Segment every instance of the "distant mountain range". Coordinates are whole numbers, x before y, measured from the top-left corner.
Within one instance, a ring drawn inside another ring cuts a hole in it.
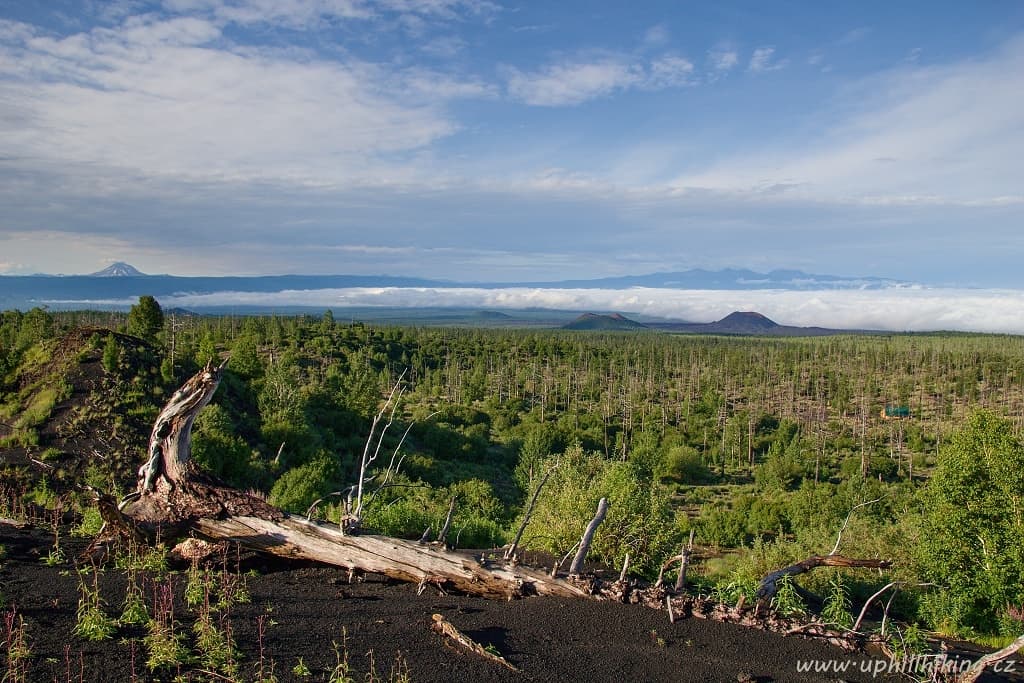
[[[382,275],[302,275],[187,277],[167,275],[146,275],[127,263],[117,262],[102,270],[88,275],[56,275],[0,276],[0,304],[9,306],[11,301],[68,299],[83,300],[131,298],[147,293],[157,297],[180,293],[202,294],[226,291],[249,292],[274,292],[289,289],[307,290],[358,287],[430,287],[437,288],[470,287],[493,289],[515,287],[580,289],[624,289],[636,287],[709,290],[745,290],[768,289],[797,290],[844,289],[878,289],[911,284],[905,281],[875,277],[848,277],[805,273],[797,270],[776,270],[764,273],[743,269],[726,269],[715,271],[696,269],[686,271],[582,280],[502,282],[471,282]]]
[[[250,313],[319,313],[325,306],[302,303],[304,292],[358,288],[427,289],[441,291],[453,288],[598,289],[617,290],[641,287],[651,288],[703,290],[757,290],[878,289],[910,285],[903,281],[872,277],[856,278],[810,274],[793,270],[776,270],[765,274],[743,269],[693,270],[611,278],[541,282],[474,283],[379,275],[293,275],[238,277],[183,277],[167,275],[146,275],[127,263],[119,262],[90,275],[64,275],[0,276],[0,310],[46,306],[57,309],[93,308],[125,310],[142,295],[152,295],[159,300],[181,295],[232,294],[199,301],[192,299],[186,308],[195,313],[245,312]],[[757,313],[737,312],[713,323],[696,323],[674,320],[640,323],[618,314],[586,313],[572,320],[580,312],[539,309],[484,311],[433,303],[428,307],[346,307],[339,296],[336,308],[345,315],[366,320],[421,321],[427,324],[464,324],[480,326],[536,326],[586,330],[655,330],[712,334],[805,335],[833,334],[836,330],[782,326]],[[288,292],[287,305],[271,295]],[[168,309],[176,304],[167,301]]]
[[[622,331],[654,330],[681,333],[759,336],[822,336],[842,333],[846,331],[817,327],[800,327],[780,325],[760,313],[736,311],[720,320],[711,323],[669,322],[639,323],[619,314],[603,314],[585,313],[561,328],[571,330]]]
[[[635,276],[628,276],[583,280],[523,283],[527,286],[575,288],[595,288],[622,289],[636,287],[679,289],[749,290],[758,289],[809,290],[834,289],[878,289],[896,286],[905,286],[911,283],[894,279],[874,277],[848,277],[805,273],[797,270],[774,270],[767,273],[761,273],[745,269],[726,269],[714,271],[699,269],[677,272],[666,272]]]

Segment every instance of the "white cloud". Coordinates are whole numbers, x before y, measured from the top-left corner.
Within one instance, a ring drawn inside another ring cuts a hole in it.
[[[708,51],[708,61],[713,72],[726,72],[731,70],[737,66],[739,62],[739,56],[737,50],[724,46],[720,46]]]
[[[454,19],[464,15],[476,16],[493,14],[500,9],[497,5],[486,0],[164,0],[163,5],[166,10],[178,13],[202,13],[219,21],[244,25],[269,24],[299,29],[315,27],[321,24],[342,21],[375,19],[387,15],[395,16],[408,27],[413,22]]]
[[[654,60],[650,64],[646,78],[643,82],[642,87],[654,90],[684,86],[693,84],[692,77],[694,66],[689,60],[677,56],[667,55]]]
[[[754,50],[748,64],[748,71],[756,73],[760,73],[779,70],[783,68],[788,64],[787,60],[774,61],[775,47],[761,47]]]
[[[755,310],[783,325],[898,331],[951,330],[1024,334],[1024,292],[1012,290],[979,290],[898,288],[881,290],[780,291],[776,290],[731,291],[635,288],[623,290],[599,289],[518,288],[460,288],[357,288],[254,293],[229,291],[200,295],[184,295],[161,298],[164,307],[241,306],[321,306],[337,308],[348,306],[432,307],[437,306],[496,309],[543,308],[576,311],[612,311],[695,322],[712,322],[738,310]],[[96,303],[111,305],[132,302],[110,300]],[[53,302],[66,304],[86,302]]]
[[[537,106],[571,106],[608,95],[617,90],[627,87],[636,82],[638,76],[631,65],[616,60],[605,60],[600,62],[560,64],[549,66],[539,72],[525,73],[515,69],[509,69],[508,90],[510,96],[527,104]]]
[[[667,27],[663,24],[659,24],[649,28],[644,34],[643,40],[643,44],[650,47],[659,47],[669,42],[670,38],[670,33]]]
[[[986,58],[928,67],[908,65],[863,79],[815,117],[822,130],[797,139],[777,141],[678,179],[672,184],[680,188],[702,188],[762,197],[764,188],[780,186],[791,188],[784,194],[792,199],[850,203],[1012,205],[1020,196],[1019,161],[1024,155],[1024,138],[1019,134],[1024,124],[1024,39],[1017,38]]]
[[[427,103],[431,102],[464,99],[492,99],[498,97],[499,92],[496,87],[473,77],[456,78],[451,75],[420,67],[411,67],[395,73],[389,77],[392,92],[400,92],[407,96],[414,96]]]
[[[450,58],[454,57],[463,51],[467,45],[466,41],[457,36],[439,36],[429,40],[419,47],[421,51],[432,56],[442,58]]]
[[[455,131],[458,125],[443,111],[447,100],[495,95],[484,83],[419,68],[403,69],[352,60],[323,60],[307,53],[213,46],[225,41],[219,29],[209,21],[185,16],[166,20],[135,16],[116,28],[56,38],[8,21],[0,30],[0,119],[4,124],[3,154],[43,163],[117,170],[149,176],[230,180],[274,178],[289,182],[329,183],[372,179],[391,172],[380,165],[379,156],[418,150]]]
[[[869,27],[860,27],[849,30],[835,43],[840,46],[850,45],[862,41],[872,33],[872,29]]]
[[[7,275],[27,275],[32,273],[31,267],[25,263],[5,261],[0,261],[0,273]]]
[[[514,68],[508,68],[508,93],[512,98],[533,106],[572,106],[630,89],[655,90],[692,85],[693,64],[684,58],[674,55],[666,54],[645,62],[618,56],[610,56],[589,61],[570,61],[549,65],[536,72],[524,72]]]

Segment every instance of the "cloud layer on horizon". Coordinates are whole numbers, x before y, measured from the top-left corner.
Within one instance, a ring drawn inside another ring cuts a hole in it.
[[[783,325],[845,329],[900,331],[932,331],[945,330],[1024,334],[1024,291],[945,289],[904,287],[875,290],[843,290],[797,291],[765,290],[742,291],[657,289],[653,288],[609,289],[483,288],[453,288],[357,288],[283,291],[273,293],[228,291],[198,295],[183,294],[159,298],[163,308],[245,307],[280,308],[300,306],[331,308],[337,312],[349,307],[397,307],[414,308],[453,307],[473,309],[546,309],[572,311],[612,312],[693,322],[713,322],[735,311],[756,311]],[[134,300],[122,300],[49,302],[62,305],[132,305]]]

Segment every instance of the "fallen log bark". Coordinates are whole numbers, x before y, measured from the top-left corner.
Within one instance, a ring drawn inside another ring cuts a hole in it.
[[[570,582],[550,577],[544,573],[503,563],[492,563],[476,557],[410,541],[371,535],[347,535],[338,527],[290,515],[268,503],[259,496],[228,488],[200,473],[190,458],[191,426],[197,414],[208,404],[219,384],[223,368],[209,365],[190,379],[171,398],[158,416],[151,435],[146,463],[140,468],[138,490],[125,498],[115,510],[104,515],[109,526],[168,540],[196,535],[212,541],[231,541],[250,549],[288,558],[311,560],[356,570],[379,573],[403,581],[448,588],[491,598],[509,598],[534,594],[584,598],[592,594]]]

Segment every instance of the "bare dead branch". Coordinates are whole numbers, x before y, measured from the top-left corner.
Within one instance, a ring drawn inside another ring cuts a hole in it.
[[[864,604],[859,614],[857,619],[852,626],[851,630],[855,632],[859,631],[859,629],[866,615],[867,611],[874,600],[883,594],[887,590],[891,588],[897,588],[904,583],[899,581],[895,581],[887,584],[870,596]]]
[[[569,570],[570,576],[578,576],[582,571],[584,562],[597,529],[599,525],[603,522],[608,510],[608,503],[607,498],[602,497],[599,502],[596,513],[586,529],[580,543],[580,546]]]
[[[883,594],[887,590],[891,588],[895,589],[894,594],[898,589],[907,583],[903,581],[894,581],[887,584],[870,596],[862,607],[857,619],[851,628],[851,631],[858,632],[869,608],[873,601]],[[937,584],[929,583],[919,583],[914,585],[918,587],[934,586]],[[887,605],[886,612],[889,610]]]
[[[30,461],[39,467],[47,471],[54,471],[54,466],[37,459],[33,457],[29,457]]]
[[[249,549],[295,560],[312,560],[362,572],[378,573],[400,580],[492,598],[505,599],[534,594],[568,597],[590,597],[590,591],[526,567],[512,567],[399,539],[371,535],[351,536],[338,527],[293,516],[268,504],[263,497],[227,487],[197,471],[189,458],[192,421],[216,390],[222,369],[210,365],[190,379],[171,398],[157,419],[137,490],[125,497],[118,506],[110,499],[105,521],[115,520],[148,542],[158,537],[168,542],[192,535],[208,540],[237,543]],[[370,445],[368,458],[376,451]],[[395,390],[392,401],[400,394]]]
[[[439,533],[437,541],[442,545],[446,544],[447,535],[449,531],[454,513],[457,499],[457,496],[452,496],[446,517],[442,527]]]
[[[362,515],[363,501],[363,490],[366,479],[366,473],[368,468],[378,457],[384,436],[393,422],[397,407],[404,389],[402,383],[405,373],[404,369],[378,412],[373,418],[360,463],[359,477],[357,483],[356,499],[353,514],[358,518]],[[390,415],[388,421],[377,436],[377,428],[386,413]]]
[[[681,549],[680,558],[680,568],[674,588],[675,592],[679,593],[685,588],[687,571],[693,550],[693,543],[695,534],[695,530],[691,528],[688,543]]]
[[[342,496],[346,495],[346,490],[338,491],[327,494],[323,497],[316,500],[309,506],[305,515],[307,520],[311,519],[312,514],[318,506],[328,498],[336,496]]]
[[[891,594],[883,611],[883,616],[880,628],[880,635],[884,637],[886,633],[886,628],[891,606],[898,592],[898,587],[896,587]]]
[[[502,657],[489,651],[461,632],[440,614],[434,613],[432,617],[432,630],[448,638],[454,643],[487,660],[505,667],[514,672],[519,671],[515,666]]]
[[[557,464],[547,470],[534,492],[529,504],[525,510],[524,517],[511,544],[504,554],[504,558],[507,560],[513,557],[524,532],[527,526],[541,491],[552,473],[557,468]]]
[[[551,576],[555,577],[563,564],[575,553],[580,544],[578,541],[553,567],[551,572]]]
[[[837,538],[832,551],[828,554],[833,555],[837,554],[841,541],[843,532],[844,532],[852,518],[853,514],[858,508],[873,504],[882,500],[882,496],[873,500],[860,503],[851,508],[846,517],[837,535]]]

